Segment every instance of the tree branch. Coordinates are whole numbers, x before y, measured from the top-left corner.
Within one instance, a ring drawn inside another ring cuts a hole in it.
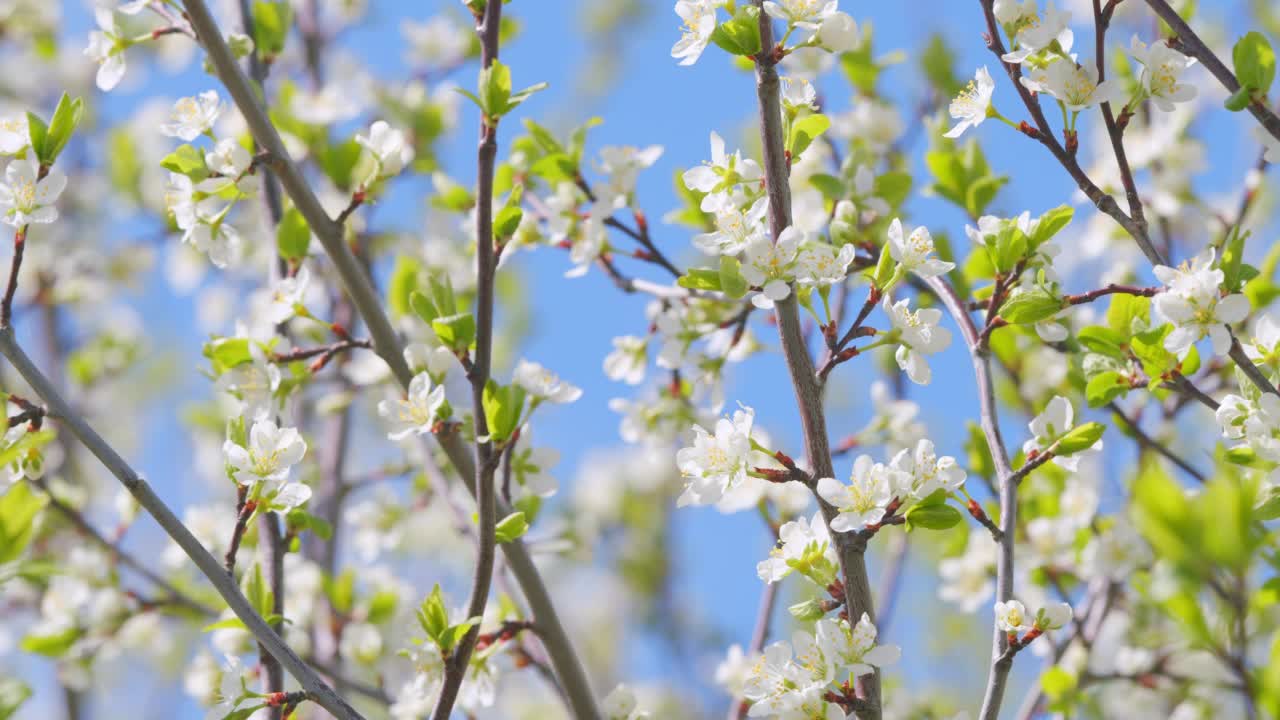
[[[791,223],[791,205],[788,162],[785,150],[780,99],[780,81],[772,54],[774,43],[770,16],[761,9],[760,24],[762,50],[755,63],[766,189],[768,194],[770,228],[774,242]],[[828,441],[821,387],[805,342],[795,297],[793,293],[776,304],[775,311],[784,354],[799,408],[806,450],[815,478],[835,476]],[[865,542],[859,542],[854,533],[832,533],[842,565],[846,605],[852,623],[864,613],[875,622],[874,601],[865,563]],[[874,673],[857,678],[860,695],[867,703],[857,712],[862,720],[878,720],[881,716],[880,674],[877,668]],[[838,511],[815,493],[828,524],[834,520]]]
[[[333,691],[312,669],[304,663],[255,611],[241,593],[234,580],[154,491],[102,437],[77,415],[16,342],[12,327],[0,327],[0,352],[17,370],[58,419],[109,470],[180,547],[210,581],[234,613],[270,654],[277,659],[312,696],[314,700],[340,720],[362,720],[362,716]]]
[[[939,297],[959,326],[971,356],[980,403],[980,424],[990,450],[997,474],[1000,509],[999,554],[997,558],[997,600],[1003,602],[1013,598],[1014,551],[1017,523],[1017,474],[1012,470],[1007,450],[1000,432],[989,355],[981,351],[980,336],[970,316],[952,287],[940,276],[926,281]],[[1007,635],[997,626],[993,628],[992,663],[985,691],[980,717],[984,720],[997,720],[1012,663]]]
[[[290,158],[277,131],[266,114],[257,104],[247,79],[237,64],[203,0],[185,0],[188,14],[218,76],[227,88],[256,141],[269,152],[284,189],[319,240],[338,272],[342,283],[369,332],[376,352],[389,366],[400,385],[406,390],[413,376],[401,353],[402,345],[382,307],[380,298],[369,277],[344,241],[342,230],[326,213],[300,171]],[[559,619],[545,586],[523,542],[517,541],[501,545],[543,634],[542,639],[555,669],[577,718],[597,718],[600,714],[585,671]],[[474,464],[470,449],[453,433],[437,438],[467,487],[474,493]],[[500,502],[497,510],[505,512]]]

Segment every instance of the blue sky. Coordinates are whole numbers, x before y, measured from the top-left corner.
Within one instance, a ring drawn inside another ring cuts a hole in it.
[[[607,144],[662,145],[666,151],[656,166],[641,176],[638,198],[654,226],[654,239],[665,252],[683,261],[700,261],[686,230],[657,222],[676,202],[670,179],[675,171],[701,162],[708,155],[707,134],[715,129],[733,145],[755,126],[753,77],[732,67],[726,55],[713,46],[693,68],[678,67],[667,52],[678,36],[678,20],[663,1],[616,44],[622,71],[605,95],[585,99],[574,90],[578,74],[594,57],[577,18],[587,1],[517,0],[506,7],[524,26],[519,38],[501,51],[518,87],[544,80],[552,85],[520,108],[518,114],[564,129],[597,114],[606,121],[590,133],[588,157]],[[644,333],[644,298],[623,296],[599,271],[577,280],[560,277],[570,264],[563,252],[520,253],[515,269],[529,281],[535,326],[520,354],[544,363],[586,390],[578,404],[554,409],[538,421],[538,440],[563,452],[558,478],[567,485],[587,450],[621,445],[609,399],[635,392],[604,377],[600,363],[615,335]],[[676,514],[679,592],[729,641],[747,642],[760,589],[754,565],[767,552],[769,538],[755,515],[722,516],[710,509],[688,509]],[[884,73],[881,85],[909,121],[923,91],[914,53],[933,32],[942,32],[957,54],[956,75],[969,76],[980,63],[988,65],[997,79],[996,104],[1017,121],[1013,92],[982,42],[983,23],[977,2],[928,0],[906,3],[844,1],[841,6],[861,23],[874,24],[876,51],[906,50],[910,59]],[[908,648],[902,671],[913,688],[958,683],[971,688],[985,668],[990,619],[985,611],[972,617],[974,640],[961,655],[929,655],[930,629],[921,621],[934,603],[934,579],[921,562],[911,566],[889,640]],[[994,170],[1014,176],[991,209],[994,214],[1038,213],[1070,200],[1074,187],[1066,175],[1037,144],[994,122],[977,130]],[[963,419],[977,417],[971,370],[958,338],[950,351],[933,359],[934,384],[907,387],[942,454],[962,455]],[[754,406],[761,423],[794,455],[801,454],[791,387],[779,354],[770,352],[734,369],[727,388],[728,399]],[[135,302],[152,332],[165,340],[185,375],[176,396],[188,399],[207,397],[208,385],[194,373],[204,338],[192,330],[190,299],[173,297],[158,273]],[[387,78],[403,73],[399,17],[459,11],[458,3],[448,0],[414,3],[373,0],[367,25],[343,34],[338,41]],[[173,422],[176,405],[167,401],[150,408],[137,465],[174,505],[196,501],[202,493],[180,483],[189,456],[185,431]],[[1213,138],[1213,169],[1196,179],[1198,188],[1233,187],[1257,155],[1243,118],[1215,110],[1196,122]],[[869,414],[866,387],[878,374],[879,359],[864,358],[841,367],[832,387],[831,435],[836,439],[860,427]],[[963,215],[943,201],[922,196],[924,141],[911,147],[913,169],[920,171],[908,208],[914,223],[963,239]],[[120,118],[140,95],[189,93],[205,86],[197,70],[177,78],[154,77],[147,87],[94,100],[109,117]],[[445,169],[464,183],[474,177],[474,111],[464,105],[460,132],[441,145]],[[415,227],[429,183],[425,179],[405,182],[377,213],[378,221],[402,228]],[[635,679],[685,682],[662,662],[659,648],[646,641],[631,652]],[[842,77],[833,72],[821,88],[832,110],[846,110],[849,95]],[[1024,437],[1026,420],[1007,412],[1004,426],[1013,446]],[[67,11],[78,44],[91,21],[78,7]],[[1119,472],[1133,457],[1128,450],[1110,454],[1109,469]],[[513,121],[503,128],[498,142],[505,148],[519,128]],[[453,78],[463,86],[473,85],[474,67],[465,67]],[[768,344],[777,346],[770,327],[757,323],[757,334]],[[1077,24],[1077,44],[1091,44],[1092,30]],[[1214,10],[1238,21],[1238,2]],[[1030,676],[1023,662],[1013,699]],[[634,262],[629,269],[662,280]],[[1116,32],[1113,42],[1127,41],[1127,34]],[[965,705],[976,705],[976,694],[969,693]],[[880,563],[872,557],[873,579]]]

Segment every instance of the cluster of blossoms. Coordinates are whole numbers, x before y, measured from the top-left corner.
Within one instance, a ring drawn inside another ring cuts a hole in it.
[[[797,630],[791,642],[781,641],[769,645],[751,667],[743,688],[743,696],[752,703],[748,716],[789,719],[816,718],[831,720],[843,717],[845,713],[826,698],[828,690],[898,661],[902,653],[898,646],[877,644],[877,628],[864,613],[852,628],[847,620],[822,619],[817,622],[813,634]]]
[[[897,453],[888,465],[875,462],[869,455],[859,455],[854,462],[848,486],[832,478],[819,478],[816,488],[819,495],[839,511],[830,528],[837,532],[854,532],[880,522],[897,507],[909,501],[925,499],[939,491],[948,495],[960,491],[967,474],[951,456],[937,456],[933,443],[922,438],[914,448],[906,448]]]
[[[1215,266],[1215,250],[1211,247],[1177,268],[1158,266],[1154,269],[1156,276],[1165,286],[1165,290],[1153,299],[1153,309],[1174,327],[1165,339],[1164,347],[1180,357],[1185,357],[1195,343],[1206,335],[1211,339],[1214,354],[1226,354],[1231,345],[1231,334],[1227,326],[1244,320],[1250,309],[1249,300],[1241,293],[1225,293],[1223,287],[1225,276],[1222,270]]]
[[[859,46],[861,37],[855,22],[849,15],[838,10],[837,0],[769,0],[763,4],[764,11],[772,18],[786,23],[789,32],[798,29],[810,35],[796,47],[815,47],[837,53],[847,52]],[[680,65],[693,65],[711,42],[719,22],[717,9],[728,4],[727,0],[679,0],[675,6],[675,12],[683,22],[681,37],[671,49],[671,56],[680,60]]]

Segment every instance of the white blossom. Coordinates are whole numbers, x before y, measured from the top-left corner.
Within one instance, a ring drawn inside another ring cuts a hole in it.
[[[693,243],[698,249],[709,255],[738,255],[753,239],[760,238],[767,239],[764,221],[768,208],[768,200],[763,196],[745,207],[735,198],[726,193],[711,211],[714,217],[715,230],[694,236]]]
[[[794,270],[799,246],[804,238],[804,233],[789,225],[781,234],[775,244],[766,235],[752,237],[746,246],[742,274],[753,286],[761,287],[762,292],[751,297],[753,304],[762,309],[768,309],[776,302],[787,298],[791,291],[789,283],[794,279]]]
[[[188,143],[209,132],[222,112],[223,106],[216,90],[203,91],[199,96],[181,98],[173,105],[167,122],[160,125],[160,131],[165,135],[178,138]]]
[[[273,283],[270,292],[270,303],[267,313],[267,319],[274,324],[281,324],[292,318],[302,304],[310,282],[310,270],[303,264],[294,275],[280,278]]]
[[[11,115],[0,117],[0,154],[7,155],[15,155],[20,153],[26,148],[30,146],[30,137],[27,116],[24,112]]]
[[[741,184],[756,183],[764,177],[760,167],[754,160],[742,158],[740,151],[735,151],[732,155],[725,153],[725,142],[719,134],[713,131],[710,135],[711,161],[687,170],[682,176],[683,183],[690,189],[708,194],[701,203],[703,211],[712,212],[721,200],[715,197],[715,192]]]
[[[108,92],[116,87],[125,74],[126,66],[124,51],[131,43],[117,22],[115,15],[110,8],[98,7],[95,11],[95,18],[98,29],[90,33],[88,45],[83,53],[100,65],[96,75],[96,85],[101,91]]]
[[[1090,61],[1078,67],[1070,60],[1057,60],[1041,73],[1036,73],[1031,76],[1023,76],[1020,81],[1026,88],[1036,92],[1045,92],[1062,102],[1069,111],[1077,112],[1102,103],[1117,102],[1124,99],[1124,88],[1116,79],[1110,79],[1099,82],[1099,73],[1095,64]]]
[[[647,364],[648,339],[634,336],[621,336],[613,338],[613,351],[604,358],[604,372],[610,379],[632,385],[637,385],[643,381]]]
[[[312,492],[306,484],[288,482],[292,466],[300,462],[306,451],[306,444],[296,429],[288,427],[281,428],[268,418],[262,418],[254,421],[249,433],[247,447],[235,443],[228,439],[224,444],[223,448],[227,463],[237,483],[253,488],[260,487],[263,497],[273,499],[275,504],[289,508],[304,504]]]
[[[1161,111],[1172,112],[1176,103],[1190,102],[1198,95],[1194,85],[1180,82],[1182,72],[1196,63],[1195,59],[1178,52],[1162,41],[1149,46],[1140,41],[1135,33],[1131,39],[1130,53],[1143,67],[1140,82],[1144,91]]]
[[[676,456],[677,466],[688,485],[677,501],[677,506],[714,504],[726,493],[744,482],[751,468],[752,443],[751,438],[754,411],[748,407],[735,412],[731,419],[723,417],[717,420],[714,435],[698,425],[693,425],[694,439],[692,445],[680,449]]]
[[[575,402],[582,394],[581,389],[562,380],[558,376],[539,364],[521,359],[513,372],[513,383],[521,387],[537,401],[548,401],[562,404]]]
[[[379,178],[392,177],[399,174],[413,159],[415,155],[414,149],[409,143],[404,132],[391,126],[387,122],[379,120],[372,123],[367,134],[356,134],[355,141],[368,150],[378,165],[374,177]]]
[[[915,273],[922,278],[929,278],[942,275],[954,269],[954,263],[944,261],[932,256],[935,251],[935,245],[929,230],[923,226],[917,227],[904,237],[903,227],[899,219],[895,218],[891,223],[888,230],[888,248],[893,259],[901,264],[906,271]]]
[[[779,541],[777,546],[771,550],[769,558],[757,564],[757,573],[761,580],[770,583],[778,582],[794,569],[793,564],[815,554],[826,561],[826,566],[832,573],[838,565],[838,558],[828,530],[820,512],[815,514],[811,520],[801,517],[783,524],[779,529]]]
[[[841,282],[848,275],[848,267],[855,257],[856,250],[853,245],[842,245],[838,248],[826,242],[807,240],[801,247],[797,255],[796,264],[796,278],[798,282],[819,287],[832,285]]]
[[[444,385],[434,385],[428,371],[419,373],[412,378],[405,397],[380,401],[378,405],[378,414],[390,423],[393,428],[387,437],[395,442],[413,435],[421,436],[432,432],[446,401]]]
[[[838,6],[838,0],[766,0],[763,5],[764,9],[772,18],[786,22],[790,25],[810,30],[817,30],[823,21],[836,13]]]
[[[986,66],[981,66],[976,72],[974,78],[949,105],[949,114],[958,123],[944,135],[949,138],[957,138],[970,128],[979,126],[993,112],[992,97],[994,90],[994,82]]]
[[[939,352],[949,346],[951,338],[950,331],[938,325],[942,316],[941,311],[935,308],[926,308],[913,312],[909,309],[909,299],[904,299],[893,304],[887,296],[882,302],[883,308],[890,319],[894,330],[898,332],[899,346],[895,352],[895,359],[900,369],[906,372],[909,378],[917,384],[928,384],[931,379],[931,371],[924,356]]]
[[[937,457],[933,443],[927,439],[920,439],[914,449],[903,449],[891,460],[891,466],[902,473],[907,483],[903,489],[914,498],[923,499],[937,490],[942,490],[949,493],[958,491],[966,479],[966,473],[951,456]]]
[[[1178,268],[1159,265],[1154,268],[1155,276],[1165,285],[1165,291],[1157,294],[1152,301],[1153,310],[1175,327],[1164,340],[1164,348],[1184,358],[1194,343],[1207,334],[1211,338],[1214,354],[1226,354],[1231,344],[1231,337],[1226,325],[1242,321],[1248,314],[1250,307],[1248,299],[1241,293],[1223,295],[1221,289],[1225,276],[1221,269],[1214,267],[1215,249],[1209,248]]]
[[[1054,396],[1046,406],[1044,410],[1028,424],[1033,437],[1027,440],[1023,446],[1024,453],[1043,452],[1047,450],[1059,439],[1074,427],[1074,410],[1070,401],[1063,396]],[[1082,458],[1089,454],[1101,452],[1103,443],[1100,439],[1088,449],[1065,456],[1055,456],[1053,462],[1071,472],[1076,471]]]
[[[692,65],[698,60],[710,41],[711,36],[717,27],[716,10],[719,3],[714,0],[679,0],[675,6],[675,11],[683,23],[681,39],[671,48],[671,56],[680,60],[679,65]]]
[[[820,478],[816,487],[818,495],[839,510],[839,514],[831,522],[830,529],[835,532],[857,531],[882,519],[888,506],[894,497],[894,491],[903,484],[903,473],[891,467],[875,462],[867,455],[860,455],[854,462],[848,486],[832,478]]]
[[[6,224],[20,228],[30,224],[48,224],[57,220],[58,212],[54,204],[67,185],[67,176],[58,170],[49,170],[45,178],[39,179],[39,169],[30,158],[11,160],[5,171],[5,180],[0,186],[0,216]]]
[[[843,53],[855,51],[861,44],[862,39],[857,24],[851,16],[843,12],[835,12],[826,16],[819,25],[816,36],[819,43],[822,47],[834,53]]]
[[[1022,63],[1029,57],[1049,47],[1056,41],[1063,53],[1069,53],[1073,42],[1073,33],[1070,27],[1070,12],[1056,10],[1053,0],[1048,3],[1042,16],[1035,15],[1036,0],[1030,0],[1030,9],[1025,7],[1013,12],[1007,7],[1002,9],[1003,14],[1014,19],[1019,24],[1014,39],[1016,49],[1002,56],[1002,60],[1011,63]]]

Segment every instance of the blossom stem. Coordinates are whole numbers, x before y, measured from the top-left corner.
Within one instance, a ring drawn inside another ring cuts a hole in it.
[[[780,80],[773,55],[773,31],[771,18],[763,9],[762,0],[755,0],[760,10],[759,22],[762,50],[755,62],[766,190],[768,194],[770,228],[774,242],[791,223],[791,205],[788,164],[782,127]],[[800,413],[807,454],[815,478],[835,475],[828,441],[821,386],[806,345],[799,317],[797,302],[794,293],[774,305],[787,366],[791,376]],[[858,618],[865,612],[874,623],[874,601],[865,564],[865,543],[858,541],[853,533],[833,533],[844,579],[846,603],[850,618]],[[857,715],[864,720],[878,720],[881,716],[880,674],[878,670],[857,679],[860,692],[864,702]],[[839,512],[819,496],[818,500],[827,523],[831,522]]]
[[[29,226],[24,225],[15,232],[14,239],[14,248],[7,288],[3,300],[0,304],[0,328],[6,328],[11,325],[12,315],[12,307],[17,288],[18,278],[23,259],[27,232]]]

